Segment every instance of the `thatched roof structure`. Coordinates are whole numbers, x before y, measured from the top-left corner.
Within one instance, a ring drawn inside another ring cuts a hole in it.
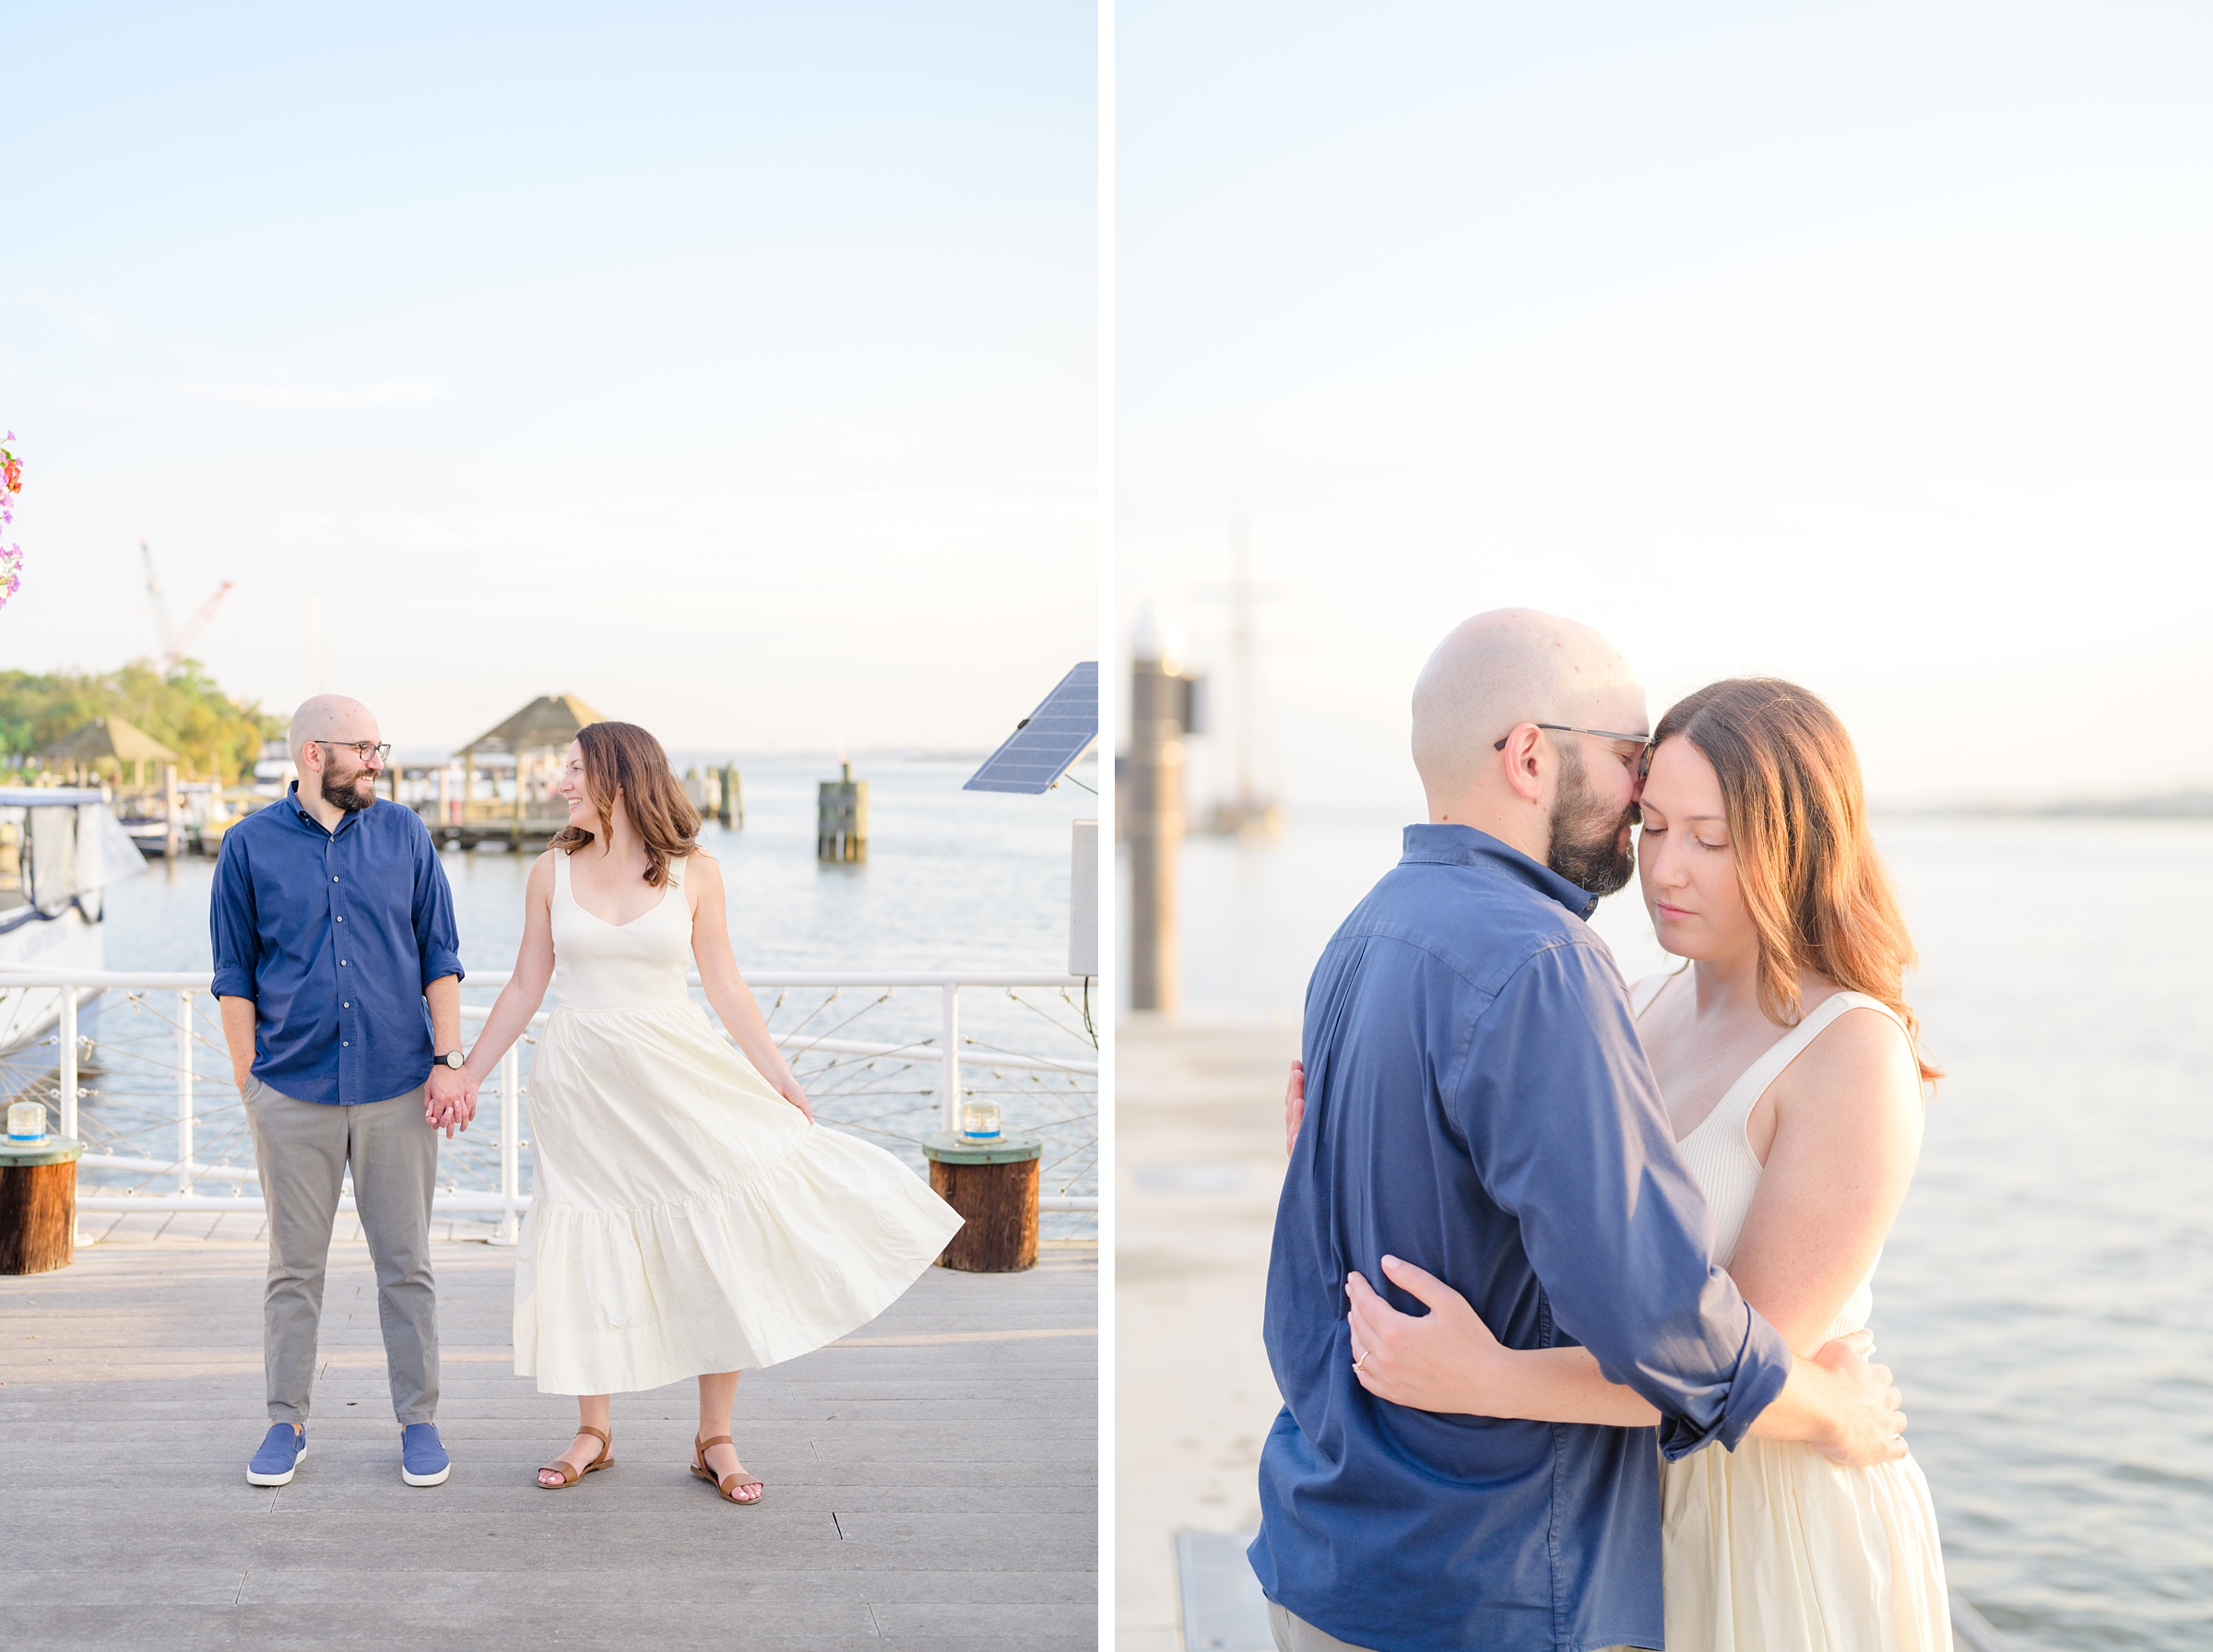
[[[605,720],[601,714],[574,695],[542,695],[489,731],[468,743],[457,755],[467,757],[479,753],[507,753],[518,755],[563,749],[584,725]]]
[[[40,755],[49,761],[84,764],[110,759],[123,762],[178,762],[179,755],[118,715],[98,717],[44,749]]]

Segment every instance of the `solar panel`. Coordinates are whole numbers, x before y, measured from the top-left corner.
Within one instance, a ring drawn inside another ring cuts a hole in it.
[[[1072,669],[964,785],[964,789],[1036,795],[1050,789],[1095,740],[1098,731],[1098,663],[1083,661]]]

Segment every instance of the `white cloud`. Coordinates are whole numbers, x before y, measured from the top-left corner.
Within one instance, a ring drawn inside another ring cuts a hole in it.
[[[75,323],[85,335],[100,344],[114,342],[118,332],[118,323],[114,317],[92,305],[65,296],[41,293],[29,293],[24,295],[28,301],[60,313]]]
[[[443,382],[435,380],[378,381],[350,386],[243,381],[177,381],[171,387],[186,398],[225,405],[299,410],[351,410],[398,404],[433,401],[446,394]]]

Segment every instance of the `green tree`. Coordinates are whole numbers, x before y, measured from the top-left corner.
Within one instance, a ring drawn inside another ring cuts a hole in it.
[[[263,741],[284,733],[285,720],[264,712],[257,702],[238,700],[225,693],[196,660],[180,660],[164,677],[150,661],[140,659],[107,673],[0,671],[0,751],[12,767],[99,715],[119,715],[179,753],[184,776],[232,784],[252,771]]]

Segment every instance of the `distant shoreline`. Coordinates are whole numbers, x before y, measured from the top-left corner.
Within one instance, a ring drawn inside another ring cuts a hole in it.
[[[2152,796],[2113,799],[2077,799],[2040,804],[1991,802],[1940,805],[1876,805],[1875,812],[1880,815],[1922,817],[2103,820],[2213,820],[2213,791],[2192,791]]]
[[[2070,799],[2050,802],[2022,802],[2000,800],[1946,802],[1870,799],[1870,812],[1878,822],[1886,820],[2213,820],[2213,791],[2193,791],[2148,796],[2113,799]],[[1399,813],[1340,807],[1295,805],[1289,807],[1290,829],[1295,832],[1302,826],[1388,828],[1394,836],[1400,827],[1419,819],[1418,804],[1412,812]],[[1197,835],[1189,842],[1236,844],[1241,840]]]

